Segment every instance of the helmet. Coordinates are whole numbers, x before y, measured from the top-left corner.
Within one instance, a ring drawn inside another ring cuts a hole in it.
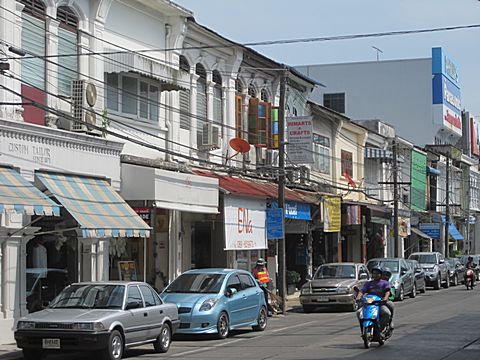
[[[389,269],[391,268],[385,267],[383,269],[383,275],[388,275],[390,277],[392,274],[391,270]]]
[[[383,268],[379,266],[374,266],[373,268],[372,266],[371,273],[374,273],[372,272],[377,271],[381,274],[383,274]]]
[[[469,256],[468,259],[468,261],[473,261],[473,257],[471,256]]]
[[[266,261],[262,258],[259,258],[256,262],[256,266],[262,266],[266,265]]]

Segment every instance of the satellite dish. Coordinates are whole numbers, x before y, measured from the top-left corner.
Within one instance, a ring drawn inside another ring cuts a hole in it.
[[[97,93],[95,85],[92,83],[88,83],[86,87],[85,95],[86,99],[87,102],[90,107],[92,107],[95,105],[97,98]]]
[[[229,143],[232,148],[238,153],[246,153],[250,151],[250,144],[245,140],[241,138],[232,138]]]

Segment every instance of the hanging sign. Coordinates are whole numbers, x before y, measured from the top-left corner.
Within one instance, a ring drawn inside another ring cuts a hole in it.
[[[324,232],[340,232],[341,228],[341,199],[338,197],[330,197],[326,196],[323,200],[324,206]]]
[[[313,156],[313,121],[311,116],[306,116],[302,117],[286,117],[287,135],[287,140],[288,140],[286,148],[287,156],[287,161],[293,164],[303,164],[314,163]]]

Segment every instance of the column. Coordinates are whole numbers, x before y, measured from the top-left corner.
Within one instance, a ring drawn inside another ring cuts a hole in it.
[[[102,240],[103,241],[99,241],[97,245],[96,264],[96,277],[98,281],[109,281],[109,240]]]
[[[213,106],[214,102],[213,95],[213,88],[215,84],[212,80],[212,71],[206,71],[206,77],[207,95],[206,93],[207,99],[207,118],[209,122],[213,122]]]
[[[54,61],[48,58],[45,62],[45,75],[46,83],[45,88],[47,93],[46,96],[46,106],[53,108],[58,109],[58,97],[49,94],[58,94],[58,71],[62,69],[57,66],[58,58]],[[46,55],[58,54],[58,31],[59,21],[58,21],[47,16],[46,20]],[[45,117],[45,122],[47,126],[55,128],[57,127],[56,123],[57,123],[58,116],[54,114],[46,112]]]
[[[102,113],[105,108],[104,101],[104,58],[97,56],[88,56],[89,62],[89,70],[90,81],[93,81],[95,83],[97,92],[97,100],[94,108],[97,113]],[[104,23],[99,21],[95,21],[91,27],[92,27],[91,31],[93,35],[90,39],[90,50],[94,52],[100,52],[104,51],[103,41],[102,43],[104,28]],[[97,119],[98,124],[99,119]]]
[[[3,243],[4,242],[0,241],[0,320],[4,318],[5,318],[5,314],[3,304],[4,304],[3,293],[4,295],[3,287],[4,289],[3,276],[4,272],[5,272],[3,264]]]
[[[229,144],[228,143],[229,140],[236,137],[235,124],[236,126],[236,107],[235,94],[236,96],[235,87],[235,79],[231,77],[226,79],[226,85],[224,88],[224,125],[224,138],[226,138],[226,144],[224,150],[224,157],[226,154],[226,149],[233,150],[228,148]]]
[[[197,113],[197,90],[196,86],[199,76],[195,74],[195,65],[190,70],[190,111],[191,115],[190,122],[190,146],[197,149],[197,121],[196,117]],[[191,155],[193,156],[195,155],[194,150],[191,150]]]

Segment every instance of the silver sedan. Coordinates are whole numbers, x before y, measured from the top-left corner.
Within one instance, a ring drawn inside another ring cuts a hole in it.
[[[151,343],[156,351],[160,353],[168,352],[172,336],[179,324],[177,305],[164,303],[155,291],[148,284],[140,282],[87,282],[73,284],[67,287],[54,299],[49,307],[41,311],[29,314],[18,321],[15,336],[18,347],[23,349],[24,358],[28,360],[40,358],[42,353],[56,353],[72,351],[93,351],[97,353],[95,358],[114,360],[121,359],[126,348]]]

